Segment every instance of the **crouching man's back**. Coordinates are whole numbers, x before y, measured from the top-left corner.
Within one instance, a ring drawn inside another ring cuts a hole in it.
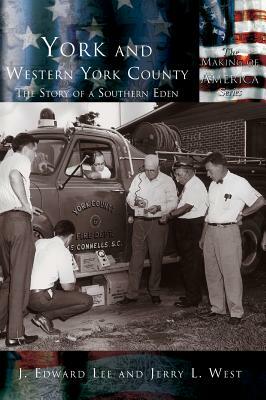
[[[54,328],[52,320],[59,318],[64,321],[73,316],[87,311],[92,307],[93,303],[92,297],[84,293],[77,291],[75,274],[73,268],[73,256],[67,248],[71,241],[75,233],[75,227],[71,221],[63,220],[57,223],[55,227],[55,237],[48,239],[41,239],[36,242],[36,250],[31,278],[31,287],[29,305],[29,309],[37,313],[31,321],[43,330],[48,334],[60,334],[59,330]],[[62,290],[56,289],[56,284],[59,280]]]

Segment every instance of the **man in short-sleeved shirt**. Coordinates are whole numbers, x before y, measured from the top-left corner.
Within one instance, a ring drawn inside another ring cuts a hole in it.
[[[30,199],[30,179],[31,166],[36,154],[38,140],[30,134],[22,133],[16,136],[12,143],[13,154],[4,158],[0,165],[0,264],[3,270],[4,280],[0,290],[0,330],[4,334],[6,330],[6,342],[7,346],[17,346],[34,342],[39,337],[25,335],[25,331],[23,323],[23,317],[28,303],[30,286],[30,277],[35,250],[33,240],[31,220],[33,211]]]
[[[227,163],[225,158],[220,152],[213,152],[205,160],[205,165],[208,175],[212,180],[209,190],[209,209],[205,220],[205,224],[199,246],[203,247],[205,264],[205,270],[211,306],[211,317],[226,314],[226,302],[230,313],[230,318],[229,322],[234,325],[239,323],[243,314],[242,295],[243,290],[240,269],[242,261],[242,248],[240,232],[238,223],[241,219],[257,211],[264,205],[265,201],[263,197],[243,178],[230,172],[227,167]]]
[[[178,205],[176,209],[170,213],[170,217],[175,217],[176,227],[176,234],[178,253],[181,257],[181,268],[185,290],[185,296],[180,298],[175,303],[175,307],[186,307],[197,306],[200,302],[202,297],[201,290],[203,264],[202,253],[198,245],[201,236],[204,219],[207,209],[208,204],[207,197],[207,191],[202,181],[196,176],[194,167],[190,160],[186,160],[183,162],[178,162],[174,164],[173,169],[176,179],[184,187],[180,195]]]
[[[75,284],[76,281],[73,269],[73,257],[67,247],[70,243],[75,232],[75,228],[71,221],[63,220],[57,223],[55,227],[55,237],[48,239],[41,239],[36,242],[36,250],[31,279],[31,288],[29,306],[30,309],[38,313],[32,320],[33,323],[41,328],[48,334],[60,334],[59,330],[54,328],[52,321],[57,318],[59,318],[64,321],[69,318],[80,313],[87,311],[92,307],[92,297],[86,294],[76,291]],[[57,290],[55,285],[59,281],[63,290]]]

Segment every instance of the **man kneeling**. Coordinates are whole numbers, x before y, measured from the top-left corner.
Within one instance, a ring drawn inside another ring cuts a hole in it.
[[[31,287],[29,305],[29,309],[37,313],[32,320],[33,324],[39,327],[47,333],[53,335],[60,334],[59,330],[53,327],[53,320],[58,318],[64,321],[71,317],[89,310],[92,306],[93,302],[92,297],[86,294],[76,291],[75,283],[76,281],[73,269],[73,258],[70,252],[67,248],[71,241],[75,233],[75,227],[71,221],[63,220],[57,223],[55,227],[55,237],[47,239],[41,239],[36,242],[36,250],[32,272],[31,281]],[[59,280],[62,290],[56,290],[55,283]]]

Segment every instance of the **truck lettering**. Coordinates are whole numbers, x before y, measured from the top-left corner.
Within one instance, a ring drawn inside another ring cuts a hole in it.
[[[96,250],[103,249],[119,247],[122,247],[123,245],[122,241],[120,240],[114,240],[112,241],[99,242],[87,243],[79,243],[75,246],[76,245],[70,245],[69,249],[73,252],[78,251]]]
[[[80,213],[88,209],[93,208],[100,208],[105,210],[108,212],[112,213],[114,208],[113,205],[112,205],[108,202],[100,200],[93,200],[91,201],[86,201],[79,204],[75,206],[75,207],[72,211],[76,216]]]
[[[111,243],[111,247],[118,247],[122,246],[122,244],[120,240],[116,240],[118,241],[112,241]]]
[[[103,249],[109,247],[109,242],[102,242],[98,243],[85,243],[77,244],[76,248],[78,251],[85,250],[94,250]]]
[[[112,238],[113,236],[113,232],[111,231],[98,231],[94,232],[80,232],[76,233],[76,240],[85,240],[89,239],[90,240],[100,238]]]

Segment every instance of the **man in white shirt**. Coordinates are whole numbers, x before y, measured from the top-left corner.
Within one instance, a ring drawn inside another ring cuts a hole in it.
[[[83,176],[88,178],[91,179],[110,179],[111,177],[111,172],[107,166],[105,165],[105,161],[103,153],[100,151],[95,151],[92,153],[88,153],[87,156],[88,158],[83,163],[81,168],[78,168],[74,175],[81,175],[81,169],[82,167]],[[67,175],[71,175],[75,170],[77,167],[77,165],[69,167],[68,167],[66,171]],[[86,155],[85,153],[84,156]]]
[[[159,158],[155,155],[146,155],[144,163],[145,172],[140,173],[134,178],[130,187],[127,199],[129,206],[133,209],[135,216],[133,228],[132,245],[132,254],[129,267],[129,279],[127,295],[120,303],[125,304],[137,301],[138,292],[146,253],[148,249],[151,265],[151,271],[149,279],[149,291],[153,304],[161,304],[160,293],[161,268],[163,253],[167,242],[168,232],[168,225],[159,223],[162,216],[175,209],[177,204],[177,193],[175,184],[171,177],[159,171]]]
[[[204,220],[208,206],[207,191],[205,186],[201,180],[196,176],[194,167],[190,160],[182,162],[176,162],[173,167],[173,171],[177,180],[183,187],[179,200],[177,208],[166,217],[170,218],[175,217],[176,221],[176,234],[178,253],[181,257],[181,267],[185,290],[185,297],[180,297],[175,304],[176,307],[185,307],[198,306],[202,298],[201,289],[203,264],[202,253],[198,245],[201,236]]]
[[[30,286],[30,277],[33,261],[35,248],[34,247],[31,222],[33,210],[30,199],[30,179],[31,166],[36,154],[38,140],[31,135],[26,133],[21,133],[16,136],[12,143],[12,148],[14,153],[4,159],[0,165],[0,265],[2,266],[4,279],[0,289],[0,330],[2,334],[6,332],[6,346],[17,346],[31,343],[38,339],[38,336],[26,336],[23,323],[23,319],[28,302]]]
[[[95,151],[93,153],[91,161],[89,162],[90,166],[90,171],[88,168],[84,169],[84,174],[90,179],[110,179],[111,177],[111,172],[105,164],[104,154],[100,151]]]
[[[75,283],[76,281],[73,269],[73,256],[67,248],[71,241],[75,232],[75,228],[72,222],[67,220],[62,220],[57,223],[55,227],[55,237],[47,239],[41,239],[36,242],[36,250],[31,278],[29,309],[38,313],[31,321],[47,333],[52,335],[61,333],[59,330],[54,328],[52,320],[58,318],[64,321],[73,316],[88,311],[93,305],[92,297],[85,293],[81,293],[75,290]],[[61,284],[62,290],[57,290],[55,285],[58,280]]]
[[[210,316],[214,317],[226,314],[226,302],[230,313],[230,318],[229,323],[236,325],[240,323],[243,315],[242,294],[243,290],[240,270],[242,259],[242,252],[241,237],[238,223],[242,218],[252,214],[264,206],[265,202],[264,198],[249,184],[247,180],[230,172],[227,167],[227,162],[224,156],[218,152],[214,152],[207,156],[204,161],[207,174],[212,180],[208,193],[209,207],[199,246],[203,248],[205,264],[205,270],[211,306],[211,312]]]

